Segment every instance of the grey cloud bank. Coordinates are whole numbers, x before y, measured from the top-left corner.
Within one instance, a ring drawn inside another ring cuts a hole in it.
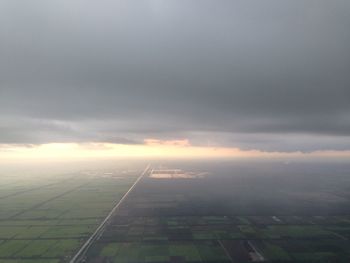
[[[10,1],[0,2],[0,143],[29,143],[105,141],[119,143],[142,143],[143,139],[153,137],[166,139],[189,138],[193,144],[208,144],[273,151],[350,150],[350,1],[205,1],[160,0],[138,1]]]

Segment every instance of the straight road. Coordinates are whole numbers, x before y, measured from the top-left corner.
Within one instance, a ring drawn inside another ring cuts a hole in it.
[[[79,250],[70,261],[70,263],[77,263],[82,261],[87,251],[94,241],[98,239],[103,233],[105,229],[109,222],[109,220],[117,210],[122,203],[126,198],[128,195],[136,185],[147,172],[150,168],[149,164],[135,182],[125,194],[122,198],[114,207],[91,236],[89,238],[82,246]]]

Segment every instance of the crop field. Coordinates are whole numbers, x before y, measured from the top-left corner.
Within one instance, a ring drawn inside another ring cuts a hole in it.
[[[52,263],[67,262],[83,243],[94,231],[101,222],[127,191],[141,172],[137,170],[112,170],[108,171],[92,170],[73,173],[51,175],[49,171],[47,174],[32,174],[14,175],[10,173],[0,174],[0,262],[5,263],[21,262],[26,263]]]
[[[70,261],[124,195],[129,192],[101,232],[79,259],[89,263],[113,262],[130,263],[189,263],[269,262],[273,263],[288,262],[305,263],[312,262],[316,263],[350,262],[350,179],[344,167],[331,177],[321,170],[308,174],[309,169],[299,170],[297,175],[285,168],[281,177],[281,167],[272,169],[260,165],[258,170],[244,169],[230,166],[209,164],[194,165],[185,163],[171,170],[152,168],[140,180],[136,181],[145,166],[131,170],[116,169],[108,170],[91,170],[55,175],[29,175],[24,178],[7,174],[1,175],[0,194],[0,263],[11,263],[52,263],[61,263]]]
[[[293,191],[289,193],[287,188],[280,188],[275,193],[277,199],[269,203],[273,208],[267,206],[258,199],[272,198],[273,193],[266,192],[267,185],[249,185],[254,179],[241,177],[235,178],[223,176],[217,172],[213,175],[200,176],[184,177],[165,176],[163,171],[156,171],[157,177],[150,174],[142,179],[123,203],[120,209],[105,230],[100,239],[96,241],[88,251],[85,260],[92,263],[105,262],[140,263],[190,262],[194,263],[205,262],[219,263],[230,262],[295,262],[299,263],[316,262],[350,262],[350,215],[347,210],[350,202],[343,198],[338,197],[339,202],[328,204],[325,200],[314,212],[315,207],[310,201],[310,196],[302,192],[296,197],[287,199],[282,196],[294,194],[293,185],[287,185]],[[328,195],[333,195],[335,191],[345,193],[338,188],[349,187],[349,179],[345,176],[342,181],[332,189],[328,188]],[[289,212],[283,209],[286,204],[292,204],[294,209]],[[246,204],[242,210],[238,210],[242,203]],[[244,192],[251,187],[255,192]],[[256,205],[265,205],[264,211]],[[334,213],[334,205],[340,209]],[[315,193],[319,189],[312,189]],[[330,182],[325,180],[325,185]],[[209,190],[211,193],[208,199]]]
[[[318,225],[318,220],[312,216],[306,216],[300,219],[305,223],[296,225],[291,225],[282,219],[277,223],[273,223],[272,216],[244,216],[246,224],[242,224],[241,218],[233,216],[222,216],[202,217],[190,216],[168,217],[123,217],[115,218],[114,224],[109,227],[102,238],[90,252],[90,256],[112,259],[116,262],[247,262],[254,261],[250,254],[254,248],[266,261],[277,262],[308,262],[312,259],[319,258],[317,262],[347,262],[350,258],[350,243],[346,235],[350,225],[349,221],[350,216],[330,216],[330,221],[343,221],[338,225],[333,223]],[[256,224],[256,220],[263,221],[271,221],[269,225],[261,224]],[[293,216],[284,218],[292,220]],[[337,232],[333,231],[336,225]],[[128,222],[127,227],[124,222]]]

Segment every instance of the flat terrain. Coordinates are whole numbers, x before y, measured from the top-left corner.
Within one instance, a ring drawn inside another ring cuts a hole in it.
[[[54,175],[50,172],[37,174],[32,172],[17,174],[7,172],[0,175],[0,262],[5,263],[15,262],[32,263],[44,263],[67,262],[83,243],[94,231],[114,206],[128,190],[142,170],[104,169],[105,170],[87,170],[73,173],[59,174]]]
[[[154,163],[124,199],[100,235],[83,255],[83,262],[161,263],[208,262],[214,263],[235,262],[295,262],[299,263],[318,262],[350,262],[350,164],[297,163],[293,164],[258,162],[189,162],[164,162],[161,166]],[[17,174],[10,172],[0,172],[0,263],[34,263],[69,262],[139,177],[146,165],[137,166],[129,165],[125,168],[87,169],[72,173],[63,173],[23,171]]]
[[[350,262],[350,180],[349,167],[340,165],[304,164],[245,164],[241,165],[226,163],[208,164],[170,163],[168,168],[154,166],[154,171],[142,179],[128,196],[100,239],[96,241],[87,253],[86,262],[150,262],[294,262]]]

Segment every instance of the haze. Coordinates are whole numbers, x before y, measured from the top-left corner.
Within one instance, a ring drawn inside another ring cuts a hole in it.
[[[0,263],[309,263],[350,263],[350,0],[36,0],[0,0]]]

